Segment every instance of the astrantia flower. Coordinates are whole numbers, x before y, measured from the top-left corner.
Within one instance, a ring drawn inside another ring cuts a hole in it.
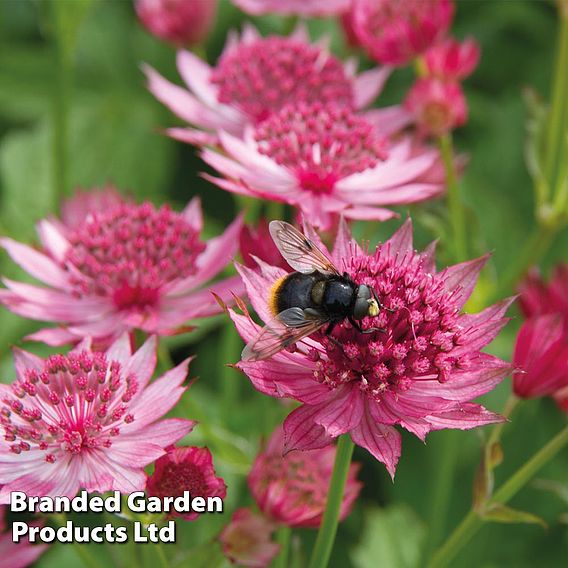
[[[307,17],[330,16],[340,14],[349,8],[352,0],[232,0],[235,5],[248,14],[259,15],[270,13],[277,13],[283,15],[295,15]]]
[[[211,453],[208,448],[194,447],[178,447],[172,449],[156,461],[154,473],[149,477],[146,487],[148,495],[162,498],[183,496],[184,491],[189,491],[191,498],[200,497],[206,498],[211,497],[219,497],[223,499],[226,495],[226,486],[223,479],[216,476]],[[187,514],[172,513],[187,520],[196,520],[200,513],[192,512]]]
[[[441,136],[462,125],[467,121],[467,104],[460,84],[452,82],[447,83],[435,78],[423,78],[416,81],[406,97],[405,106],[413,115],[419,130],[426,135]]]
[[[189,46],[197,44],[205,39],[213,25],[217,6],[217,0],[136,0],[135,7],[139,18],[149,32],[161,39],[178,46]]]
[[[144,467],[165,453],[164,448],[176,442],[192,429],[193,422],[182,419],[160,420],[177,402],[185,390],[181,385],[187,377],[188,359],[148,385],[156,364],[156,339],[151,337],[137,352],[132,353],[128,336],[124,334],[104,353],[91,351],[90,340],[86,339],[67,355],[54,355],[44,360],[24,351],[16,350],[14,355],[17,379],[12,385],[0,384],[0,427],[3,434],[0,441],[0,503],[9,503],[10,491],[21,491],[34,496],[74,496],[80,488],[101,493],[115,489],[125,493],[143,489],[146,482]]]
[[[518,334],[516,341],[513,361],[517,370],[513,376],[513,389],[516,395],[523,398],[529,398],[549,396],[568,386],[568,330],[559,314],[548,314],[530,318],[524,322]]]
[[[109,190],[103,192],[81,193],[64,205],[62,221],[47,219],[39,222],[38,231],[42,247],[40,251],[6,238],[0,241],[13,260],[33,276],[50,287],[41,287],[3,279],[8,290],[0,291],[0,301],[11,310],[26,318],[59,323],[61,327],[45,329],[29,337],[54,345],[60,345],[89,335],[101,341],[115,338],[123,332],[139,329],[147,333],[167,334],[176,333],[188,320],[211,315],[219,310],[210,290],[228,298],[239,282],[238,276],[210,285],[205,284],[223,269],[237,250],[241,222],[239,218],[229,226],[224,234],[205,243],[199,240],[203,222],[199,200],[193,199],[181,214],[173,211],[166,205],[158,208],[148,202],[138,205],[120,198],[116,192]]]
[[[223,553],[232,563],[249,568],[266,568],[279,552],[281,546],[271,540],[272,534],[276,529],[276,525],[264,516],[253,512],[249,509],[243,508],[236,510],[230,521],[222,531],[219,538],[222,547]]]
[[[449,28],[453,14],[453,5],[450,0],[354,0],[352,19],[354,30],[362,47],[366,49],[371,57],[384,64],[397,65],[405,65],[435,43]]]
[[[348,432],[355,443],[365,448],[394,475],[401,451],[401,435],[394,426],[399,425],[423,439],[432,430],[449,428],[466,429],[501,421],[501,417],[470,401],[494,388],[510,371],[509,363],[481,351],[497,334],[507,321],[503,316],[511,301],[505,301],[476,314],[466,314],[461,311],[472,291],[486,257],[453,266],[439,272],[435,271],[433,246],[421,254],[413,250],[411,221],[407,221],[389,240],[370,253],[365,252],[352,240],[345,223],[341,224],[331,258],[339,271],[346,272],[357,283],[372,286],[385,308],[377,317],[362,320],[362,328],[378,327],[384,330],[362,335],[346,322],[335,327],[332,341],[321,332],[297,343],[295,352],[283,351],[264,361],[241,361],[238,365],[258,390],[271,396],[293,398],[303,404],[288,416],[284,425],[287,450],[323,448],[335,437]],[[268,303],[271,286],[285,271],[260,263],[261,273],[244,267],[239,268],[256,312],[265,322],[272,318]],[[259,328],[249,317],[230,312],[243,339],[247,342],[256,337]],[[322,250],[326,250],[314,233],[309,231],[310,237]]]
[[[239,137],[248,123],[256,124],[287,103],[293,101],[309,103],[318,101],[329,102],[359,109],[372,102],[381,89],[389,73],[388,68],[374,69],[357,76],[352,63],[343,63],[329,53],[322,43],[311,44],[304,28],[300,27],[289,37],[273,36],[262,38],[254,27],[247,25],[240,38],[235,34],[230,35],[222,55],[214,69],[188,51],[179,51],[177,58],[178,70],[188,89],[169,82],[150,67],[144,66],[150,91],[175,114],[190,124],[191,128],[170,128],[166,132],[176,139],[193,144],[216,144],[216,130],[222,130]]]
[[[279,427],[273,433],[265,450],[259,453],[248,476],[249,488],[260,510],[271,520],[292,527],[319,527],[326,506],[328,491],[332,473],[336,450],[334,446],[308,451],[285,453],[283,429]],[[363,485],[355,479],[360,465],[351,463],[349,471],[340,511],[340,519],[344,519],[349,513]]]
[[[390,147],[385,137],[378,132],[373,123],[344,106],[317,103],[309,104],[300,103],[287,105],[257,126],[246,131],[243,140],[222,131],[220,140],[224,154],[209,148],[203,151],[202,158],[228,179],[206,177],[224,189],[244,195],[284,202],[298,207],[305,219],[324,230],[330,228],[341,214],[350,219],[365,219],[384,220],[396,215],[382,206],[410,203],[434,197],[443,191],[443,184],[422,181],[421,176],[427,173],[437,159],[437,151],[426,149],[417,154],[408,138],[395,142]]]
[[[25,536],[21,538],[20,542],[14,543],[12,539],[12,528],[7,526],[6,517],[9,507],[5,505],[0,505],[0,558],[4,560],[6,568],[24,568],[34,563],[39,557],[49,546],[45,544],[41,544],[33,545],[27,541]]]
[[[536,270],[531,271],[527,277],[522,283],[519,289],[520,295],[519,303],[523,313],[527,318],[538,315],[558,313],[565,323],[568,330],[568,264],[559,264],[555,268],[549,283],[546,283]]]
[[[452,38],[447,38],[430,48],[425,54],[424,59],[427,73],[443,81],[461,81],[471,74],[478,64],[480,53],[479,45],[473,38],[468,38],[461,43]]]

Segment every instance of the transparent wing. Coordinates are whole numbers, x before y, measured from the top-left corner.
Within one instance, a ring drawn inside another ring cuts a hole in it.
[[[277,247],[290,266],[295,270],[302,273],[308,273],[316,270],[324,274],[340,274],[334,266],[331,260],[321,251],[317,247],[313,242],[291,225],[282,221],[271,221],[269,228],[272,237]]]
[[[246,345],[240,358],[245,361],[257,361],[265,359],[275,354],[305,337],[317,331],[327,323],[327,319],[312,311],[307,312],[300,308],[294,307],[283,311],[264,326],[257,336]]]

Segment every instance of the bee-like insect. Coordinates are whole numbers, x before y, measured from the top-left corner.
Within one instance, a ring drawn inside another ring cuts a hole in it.
[[[272,221],[269,226],[270,233],[277,247],[290,266],[296,271],[285,276],[275,282],[269,293],[269,306],[275,317],[264,326],[257,336],[246,345],[242,353],[242,360],[255,361],[265,359],[319,330],[327,325],[326,334],[330,335],[335,325],[346,319],[361,333],[378,332],[378,328],[363,330],[357,321],[369,316],[378,316],[381,306],[374,289],[364,284],[358,284],[346,273],[342,273],[334,266],[332,261],[309,239],[290,224],[280,221]]]

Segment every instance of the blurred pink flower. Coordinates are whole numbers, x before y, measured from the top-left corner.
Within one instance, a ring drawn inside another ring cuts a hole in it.
[[[261,514],[257,514],[246,508],[239,508],[233,515],[230,522],[225,526],[219,537],[224,555],[233,563],[249,568],[267,568],[280,550],[280,545],[270,540],[276,528],[275,524]]]
[[[193,199],[181,213],[174,212],[166,205],[158,209],[148,202],[137,205],[120,197],[116,191],[109,189],[104,191],[80,192],[62,207],[62,220],[46,219],[39,223],[38,231],[42,247],[40,251],[7,238],[0,241],[12,259],[31,275],[50,287],[42,287],[4,279],[7,290],[0,290],[0,302],[10,310],[26,318],[59,323],[59,327],[44,329],[28,337],[57,346],[89,336],[107,342],[124,332],[136,329],[161,335],[178,333],[188,320],[212,315],[218,312],[219,308],[210,290],[229,300],[231,290],[238,294],[239,278],[234,277],[209,285],[205,284],[224,268],[237,250],[241,219],[234,221],[221,236],[204,243],[199,240],[203,222],[199,199]]]
[[[409,112],[413,114],[419,130],[423,135],[442,136],[462,125],[467,121],[467,106],[461,86],[457,83],[446,83],[434,78],[423,78],[416,81],[406,97],[405,106]]]
[[[248,486],[260,510],[272,521],[292,527],[319,527],[326,505],[329,485],[331,478],[336,450],[335,446],[307,451],[297,451],[285,452],[283,427],[278,427],[272,435],[266,448],[259,453],[248,476]],[[356,478],[360,465],[353,462],[350,466],[340,511],[341,521],[349,514],[362,486]]]
[[[187,377],[188,359],[148,385],[156,364],[156,338],[151,338],[136,352],[132,353],[129,338],[125,333],[104,353],[91,351],[90,339],[85,339],[67,355],[53,355],[44,360],[28,352],[15,350],[14,355],[17,378],[12,385],[0,384],[1,415],[0,422],[3,435],[0,441],[0,503],[9,503],[10,491],[22,491],[34,496],[74,496],[80,488],[101,493],[112,490],[128,493],[145,488],[146,476],[143,468],[165,453],[164,448],[174,443],[192,430],[194,423],[183,419],[160,420],[178,401],[185,390],[181,385]]]
[[[523,398],[532,398],[552,395],[561,389],[568,386],[568,335],[566,326],[559,314],[549,314],[530,318],[524,322],[518,334],[516,341],[513,361],[515,366],[518,370],[513,374],[513,389],[516,395]]]
[[[223,479],[216,476],[211,453],[208,448],[192,447],[177,447],[170,450],[156,461],[154,473],[148,479],[146,489],[149,496],[156,496],[162,499],[166,497],[176,497],[183,496],[183,491],[189,491],[191,498],[200,497],[206,498],[215,497],[226,498],[226,486]],[[201,515],[195,511],[187,514],[172,513],[187,520],[195,520]]]
[[[568,264],[559,264],[555,268],[549,283],[545,282],[536,269],[531,271],[524,280],[519,288],[520,295],[519,302],[522,311],[526,318],[537,315],[557,313],[560,314],[568,330]]]
[[[504,301],[474,315],[460,312],[474,288],[479,272],[487,260],[483,257],[436,272],[433,245],[420,254],[413,250],[412,225],[409,219],[391,238],[370,254],[361,249],[352,238],[344,221],[340,226],[331,258],[338,270],[347,272],[357,283],[371,285],[385,307],[376,318],[362,320],[362,328],[378,327],[386,330],[362,335],[346,322],[334,328],[333,341],[321,332],[297,343],[294,352],[282,351],[266,361],[240,361],[237,366],[247,375],[257,390],[271,396],[292,398],[304,404],[289,415],[284,424],[287,450],[323,448],[339,435],[349,433],[355,443],[365,448],[394,475],[401,451],[401,434],[393,427],[398,424],[423,440],[430,431],[448,428],[467,429],[501,421],[501,417],[470,401],[492,390],[512,370],[508,363],[480,350],[496,336],[507,320],[504,315],[512,300]],[[271,286],[285,271],[260,263],[261,272],[243,267],[239,269],[255,310],[265,322],[273,318],[268,303]],[[248,342],[257,335],[259,328],[247,315],[240,315],[231,310],[230,314],[244,340]],[[307,235],[323,252],[327,250],[308,226]]]
[[[217,0],[135,0],[135,6],[138,17],[151,34],[177,46],[191,46],[201,43],[207,36],[213,26],[217,7]]]
[[[566,386],[554,393],[553,397],[557,404],[560,409],[564,412],[568,413],[568,386]]]
[[[261,15],[269,13],[277,13],[283,15],[295,15],[307,17],[330,16],[337,15],[348,9],[352,0],[232,0],[233,3],[246,13],[253,15]]]
[[[446,82],[459,81],[464,79],[470,75],[477,66],[480,56],[480,48],[478,43],[472,38],[468,38],[461,43],[452,38],[446,38],[437,44],[431,47],[426,53],[424,58],[428,74],[441,80]]]
[[[39,557],[49,546],[45,544],[32,544],[23,537],[19,543],[14,543],[12,539],[12,529],[6,525],[6,517],[10,507],[4,505],[0,505],[0,558],[5,568],[24,568],[34,563]],[[33,523],[27,523],[34,526],[37,523]]]
[[[433,45],[448,29],[451,23],[454,9],[451,0],[353,0],[352,24],[360,44],[375,60],[384,64],[399,66],[406,65]]]
[[[359,109],[369,105],[381,90],[390,72],[388,68],[378,68],[356,75],[353,60],[345,64],[329,53],[323,42],[311,43],[305,29],[301,26],[289,37],[275,36],[261,37],[255,28],[247,23],[240,38],[236,33],[230,34],[223,52],[216,66],[212,67],[188,51],[178,51],[177,66],[186,88],[174,85],[146,64],[143,68],[147,76],[149,90],[176,115],[192,126],[185,128],[171,128],[166,131],[173,138],[195,145],[216,144],[218,129],[236,136],[241,136],[247,124],[256,124],[289,102],[332,102]],[[399,107],[391,107],[390,112],[404,113]]]
[[[437,196],[444,191],[444,184],[425,182],[421,178],[435,163],[438,152],[429,148],[417,153],[410,140],[406,138],[393,142],[390,148],[386,138],[371,120],[356,114],[347,107],[321,103],[287,105],[254,128],[250,127],[241,139],[222,131],[219,136],[223,152],[204,148],[202,158],[226,178],[205,177],[225,190],[249,196],[288,203],[298,208],[309,223],[325,230],[334,225],[340,214],[350,219],[384,220],[396,216],[394,212],[384,207],[416,202]]]
[[[244,225],[240,234],[239,245],[241,256],[245,265],[254,269],[257,265],[254,257],[274,266],[278,266],[287,270],[291,271],[290,267],[283,258],[271,237],[267,220],[262,217],[258,223],[256,228],[248,225]]]

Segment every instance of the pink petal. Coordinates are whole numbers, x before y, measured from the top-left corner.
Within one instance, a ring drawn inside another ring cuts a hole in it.
[[[178,127],[168,128],[164,131],[170,138],[189,144],[200,147],[203,146],[213,146],[218,144],[218,136],[213,133],[188,127],[184,128]]]
[[[284,454],[294,450],[311,450],[323,448],[331,444],[333,439],[325,430],[322,426],[314,423],[313,419],[313,415],[318,411],[318,407],[303,405],[292,412],[286,419],[283,424],[284,434]]]
[[[203,229],[203,216],[201,204],[201,201],[199,197],[194,197],[183,210],[182,215],[187,222],[197,233],[201,233]]]
[[[489,259],[489,255],[485,255],[479,258],[461,263],[447,268],[439,274],[443,275],[445,289],[449,292],[453,293],[453,296],[458,306],[462,307],[466,302],[472,293],[478,278],[480,272]]]
[[[355,98],[354,103],[355,108],[360,109],[370,105],[382,90],[386,81],[392,72],[392,67],[382,66],[359,74],[354,80],[354,94]]]
[[[483,406],[473,403],[463,403],[455,405],[455,407],[426,417],[425,418],[432,426],[433,430],[452,428],[464,430],[495,423],[503,422],[507,419],[499,415],[486,410]]]
[[[129,359],[125,365],[125,374],[133,373],[136,377],[138,382],[138,387],[140,390],[146,387],[155,369],[157,360],[157,340],[156,336],[150,336],[144,343]]]
[[[358,244],[353,238],[348,225],[343,216],[340,219],[334,246],[333,251],[331,256],[337,266],[346,266],[352,257],[362,255],[362,250]]]
[[[66,254],[70,246],[70,244],[62,233],[62,229],[58,227],[59,221],[44,219],[38,223],[37,228],[38,233],[41,242],[46,251],[58,262],[63,262]]]
[[[409,258],[413,255],[414,251],[413,246],[413,230],[412,221],[409,216],[406,220],[388,240],[383,244],[383,248],[389,251],[389,256],[400,259]]]
[[[399,216],[394,212],[383,208],[359,206],[355,205],[347,208],[343,211],[343,215],[347,218],[355,220],[369,220],[384,221]]]
[[[313,421],[317,424],[323,426],[327,434],[334,438],[352,430],[358,426],[362,419],[364,407],[363,395],[359,389],[350,385],[346,385],[337,389],[333,397],[318,405],[319,409],[312,417]]]
[[[77,340],[77,335],[62,327],[56,327],[54,328],[46,328],[25,336],[26,341],[36,341],[45,343],[51,346],[61,346]]]

